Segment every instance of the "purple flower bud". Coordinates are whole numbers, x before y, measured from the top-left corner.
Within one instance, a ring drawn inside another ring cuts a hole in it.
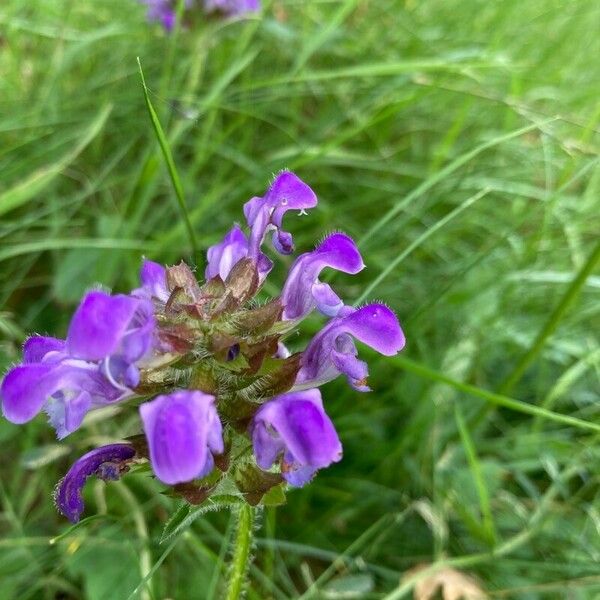
[[[312,208],[317,205],[317,197],[311,188],[294,174],[288,171],[283,171],[277,176],[264,197],[254,197],[244,205],[244,213],[251,231],[249,243],[249,256],[258,259],[261,245],[268,230],[273,229],[273,244],[277,251],[283,254],[290,254],[293,250],[293,242],[291,234],[282,230],[282,222],[284,214],[289,210],[300,210],[302,215],[305,209]]]
[[[366,363],[357,358],[358,353],[352,337],[367,345],[386,356],[394,355],[405,346],[405,338],[399,323],[393,311],[381,304],[369,304],[357,310],[345,310],[342,316],[331,320],[311,341],[302,356],[301,368],[296,381],[296,386],[318,386],[337,377],[341,373],[345,374],[350,384],[359,391],[369,391],[366,381],[368,370]]]
[[[246,236],[241,229],[236,223],[231,230],[226,234],[222,241],[208,248],[207,253],[207,265],[205,271],[205,278],[208,280],[218,276],[224,281],[237,262],[248,255],[248,241]]]
[[[287,393],[276,397],[262,406],[256,414],[251,425],[251,432],[257,464],[264,469],[268,469],[282,456],[282,475],[287,482],[294,486],[300,487],[312,479],[316,471],[340,460],[342,456],[342,446],[332,423],[323,408],[320,391],[316,388],[304,391]]]
[[[78,459],[71,467],[63,479],[59,482],[55,491],[55,502],[59,511],[73,523],[78,522],[84,509],[84,503],[82,495],[83,488],[88,477],[95,475],[105,480],[118,480],[122,472],[128,468],[127,464],[135,455],[135,449],[130,444],[111,444],[93,450]]]
[[[149,300],[155,298],[164,304],[168,301],[170,294],[167,284],[167,273],[165,267],[155,262],[144,259],[140,272],[141,287],[135,290],[131,294],[132,296]]]
[[[196,478],[204,477],[212,471],[214,464],[212,453],[219,454],[224,451],[222,435],[222,427],[214,403],[215,397],[199,391],[182,390],[166,395],[159,396],[155,399],[140,406],[140,412],[150,452],[150,458],[155,475],[164,483],[170,485],[187,482]]]
[[[314,251],[299,256],[290,269],[281,297],[284,308],[283,316],[284,320],[300,319],[309,314],[315,306],[322,312],[329,316],[336,316],[343,304],[329,285],[319,282],[319,275],[326,266],[346,273],[355,274],[362,270],[364,266],[361,256],[353,240],[348,236],[342,233],[334,233],[323,240]]]
[[[204,8],[206,12],[220,12],[227,15],[234,16],[239,16],[251,12],[256,12],[260,10],[260,0],[204,0]]]

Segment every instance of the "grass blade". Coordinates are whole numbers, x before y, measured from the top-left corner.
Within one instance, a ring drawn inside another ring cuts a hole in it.
[[[191,245],[194,257],[197,261],[198,255],[198,246],[187,208],[183,189],[179,175],[176,168],[170,148],[156,112],[150,100],[140,60],[138,56],[137,60],[146,104],[151,121],[158,141],[168,170],[179,205],[180,211],[186,227],[190,244]]]

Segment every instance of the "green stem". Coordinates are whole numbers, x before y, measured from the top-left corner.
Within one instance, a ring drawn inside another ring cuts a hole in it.
[[[246,574],[250,561],[250,550],[252,541],[252,537],[254,518],[254,508],[246,504],[242,504],[239,509],[238,516],[238,521],[229,582],[226,600],[236,600],[241,597],[245,581]]]

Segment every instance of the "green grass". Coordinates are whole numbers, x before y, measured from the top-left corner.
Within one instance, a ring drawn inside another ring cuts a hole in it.
[[[388,360],[362,349],[371,366],[372,394],[359,396],[339,380],[323,388],[325,403],[345,445],[344,461],[321,473],[312,485],[289,494],[289,504],[260,516],[248,598],[409,598],[417,576],[406,573],[418,564],[453,565],[478,577],[493,598],[598,598],[600,594],[600,402],[600,282],[598,234],[600,230],[600,9],[592,0],[416,0],[268,2],[262,17],[240,22],[207,22],[168,37],[144,22],[144,9],[133,0],[2,0],[0,18],[0,368],[18,360],[23,336],[33,331],[62,335],[81,292],[98,283],[118,291],[135,286],[141,254],[169,263],[194,256],[194,237],[202,251],[222,235],[250,196],[262,193],[272,174],[285,166],[296,171],[316,190],[321,204],[305,218],[287,220],[301,252],[326,233],[340,228],[360,241],[367,269],[357,277],[328,277],[347,300],[382,299],[398,312],[409,342],[401,358]],[[175,539],[159,545],[163,525],[178,505],[148,476],[133,475],[116,484],[88,483],[86,494],[88,520],[71,531],[52,506],[51,490],[76,456],[92,446],[137,431],[136,411],[124,410],[115,418],[99,417],[58,446],[42,417],[22,428],[0,421],[0,599],[221,598],[234,529],[227,513],[207,513]],[[149,99],[165,132],[159,146],[147,108],[136,57],[141,58]],[[279,257],[267,293],[275,293],[290,260]],[[174,165],[166,166],[161,145],[172,153]]]

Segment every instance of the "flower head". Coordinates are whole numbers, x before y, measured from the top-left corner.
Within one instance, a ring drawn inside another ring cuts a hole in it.
[[[222,426],[214,404],[215,397],[199,391],[182,390],[166,395],[158,396],[155,400],[140,405],[140,413],[150,452],[150,459],[156,476],[166,484],[177,484],[206,476],[213,469],[214,463],[212,453],[219,454],[223,452]]]
[[[318,471],[341,459],[343,449],[333,424],[325,412],[318,386],[343,373],[356,390],[367,391],[368,365],[359,359],[355,339],[389,357],[404,347],[404,336],[394,313],[384,305],[374,303],[358,309],[348,306],[320,276],[325,267],[353,275],[365,268],[355,241],[343,233],[333,233],[292,264],[281,293],[264,303],[257,295],[274,265],[261,248],[268,231],[278,252],[289,255],[294,247],[291,234],[283,229],[283,218],[288,210],[303,212],[318,203],[313,189],[289,171],[282,171],[262,197],[254,197],[243,206],[248,230],[235,224],[220,242],[208,248],[204,282],[199,282],[193,268],[184,262],[169,267],[144,259],[140,273],[140,286],[129,294],[110,294],[97,290],[86,293],[75,311],[65,339],[33,335],[23,346],[23,362],[8,371],[0,387],[3,415],[10,421],[23,424],[45,410],[60,439],[79,428],[88,411],[139,396],[153,398],[138,406],[143,434],[130,438],[131,444],[113,444],[88,453],[74,464],[56,490],[56,502],[62,513],[75,522],[84,510],[81,490],[90,474],[110,481],[128,470],[131,460],[149,460],[156,478],[190,503],[198,504],[212,496],[237,494],[241,500],[256,505],[276,486],[306,484]],[[294,352],[283,343],[293,330],[315,309],[330,319],[303,351]],[[270,499],[280,497],[281,488]]]
[[[325,238],[312,252],[306,253],[298,257],[290,269],[281,297],[284,308],[283,318],[287,320],[303,318],[311,312],[315,307],[328,316],[336,316],[344,304],[330,286],[319,281],[319,275],[324,268],[329,267],[346,273],[355,274],[364,268],[364,264],[354,241],[348,236],[342,233],[335,233]]]
[[[366,381],[368,370],[366,363],[357,358],[358,353],[352,338],[356,338],[385,356],[392,356],[404,347],[405,339],[395,314],[383,304],[369,304],[357,310],[351,309],[343,316],[333,319],[314,337],[303,354],[302,363],[296,383],[303,386],[311,386],[320,385],[335,378],[340,374],[344,374],[352,386],[359,391],[369,391]]]
[[[312,479],[317,470],[339,461],[342,456],[342,447],[332,422],[324,411],[320,392],[317,388],[304,391],[288,393],[276,397],[262,406],[256,414],[251,426],[251,432],[257,465],[264,469],[268,469],[281,458],[282,464],[281,469],[283,478],[293,486],[302,486]]]
[[[54,496],[56,505],[59,511],[74,523],[78,521],[84,509],[84,503],[82,495],[82,491],[86,481],[90,476],[94,475],[104,480],[117,480],[124,471],[128,469],[127,463],[133,459],[136,453],[133,447],[128,444],[110,444],[90,451],[75,462],[64,477],[58,484]]]

